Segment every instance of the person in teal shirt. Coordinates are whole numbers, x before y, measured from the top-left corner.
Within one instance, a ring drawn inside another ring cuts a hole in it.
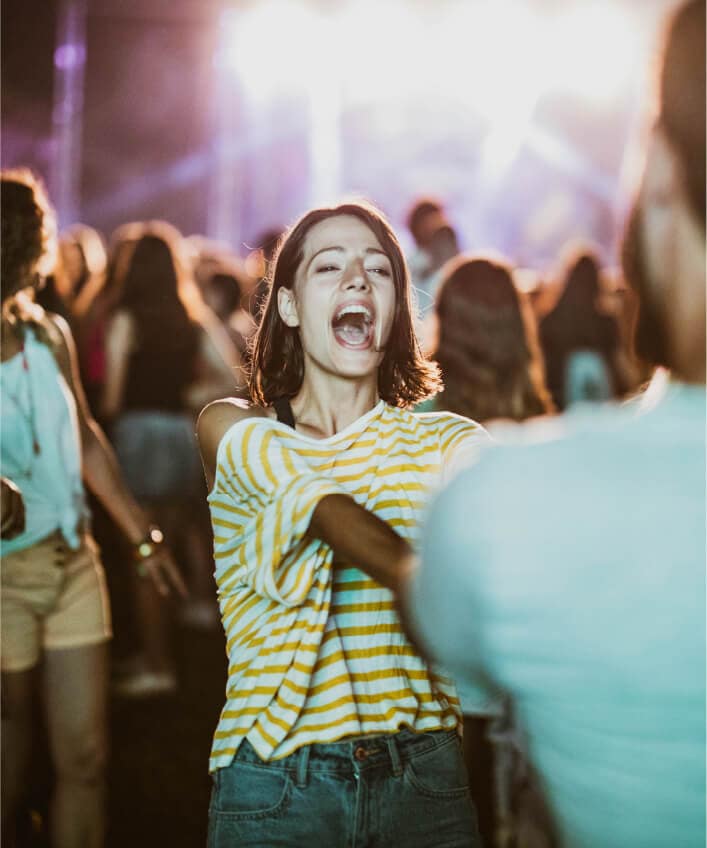
[[[473,469],[461,473],[436,501],[427,519],[421,564],[400,590],[407,626],[421,647],[459,679],[486,678],[510,695],[562,846],[581,848],[704,848],[705,834],[705,3],[693,0],[680,8],[668,27],[660,78],[658,115],[651,134],[644,176],[626,234],[623,259],[627,277],[639,295],[640,311],[636,332],[637,353],[670,371],[670,380],[658,400],[570,416],[523,428],[518,444],[490,448]]]

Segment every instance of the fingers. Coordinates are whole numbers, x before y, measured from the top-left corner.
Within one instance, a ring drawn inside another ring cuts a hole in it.
[[[138,567],[138,573],[140,577],[149,577],[160,595],[165,596],[170,595],[170,584],[182,598],[188,597],[188,591],[180,572],[169,553],[161,552],[161,553],[141,561]]]
[[[148,573],[155,587],[160,595],[165,596],[169,595],[169,588],[162,574],[160,558],[156,557],[148,564]]]
[[[182,598],[187,598],[189,593],[185,583],[179,570],[171,557],[164,557],[164,566],[172,585],[177,591]]]

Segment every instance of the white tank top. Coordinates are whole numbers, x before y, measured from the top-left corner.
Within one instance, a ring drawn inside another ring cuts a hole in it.
[[[20,487],[24,499],[26,523],[24,533],[10,540],[2,540],[4,554],[29,547],[58,529],[73,550],[80,546],[79,532],[86,517],[86,505],[81,472],[81,454],[80,437],[75,400],[49,348],[38,340],[32,329],[26,328],[24,350],[0,365],[0,396],[2,404],[2,429],[0,443],[0,473]]]

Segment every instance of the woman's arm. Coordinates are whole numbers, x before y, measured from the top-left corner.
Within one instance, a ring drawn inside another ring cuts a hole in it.
[[[225,395],[243,394],[246,386],[245,370],[239,353],[224,327],[215,319],[201,326],[196,378],[185,394],[185,404],[194,411],[202,409],[207,403]]]
[[[87,485],[96,496],[131,543],[136,547],[145,540],[150,529],[150,522],[127,488],[124,482],[115,456],[105,436],[89,411],[78,373],[78,365],[74,343],[67,325],[57,315],[46,319],[47,329],[53,343],[53,352],[63,375],[75,398],[81,435],[83,476]],[[168,593],[168,581],[184,596],[188,592],[167,548],[158,547],[153,555],[141,560],[161,594]]]
[[[308,535],[323,541],[333,549],[336,559],[353,563],[382,585],[397,593],[416,564],[416,558],[410,545],[388,524],[373,513],[361,506],[350,495],[330,494],[322,498],[316,506],[309,525]]]
[[[134,343],[134,328],[133,321],[127,312],[120,312],[116,314],[109,323],[106,333],[105,344],[105,379],[101,402],[101,408],[100,413],[103,419],[110,420],[117,416],[122,407],[127,376],[130,353]]]
[[[307,530],[307,536],[325,542],[333,551],[336,559],[354,563],[381,584],[395,591],[415,564],[415,557],[409,544],[384,521],[360,505],[350,495],[329,493],[323,496],[314,509]],[[197,429],[208,486],[213,487],[219,443],[230,427],[247,417],[264,417],[268,415],[266,410],[256,407],[248,407],[242,402],[231,400],[210,404],[199,417]]]

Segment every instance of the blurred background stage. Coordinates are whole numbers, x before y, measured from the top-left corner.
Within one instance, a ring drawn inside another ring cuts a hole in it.
[[[404,212],[420,193],[440,195],[461,236],[462,248],[497,247],[520,265],[537,267],[552,260],[569,237],[584,236],[600,243],[612,265],[617,229],[638,166],[635,145],[644,113],[643,85],[660,18],[672,0],[283,0],[5,0],[2,9],[2,165],[30,165],[45,178],[58,209],[62,228],[80,219],[106,233],[129,219],[168,218],[186,234],[199,233],[227,241],[244,255],[263,229],[284,226],[312,204],[350,193],[367,195],[387,212],[405,243]]]

